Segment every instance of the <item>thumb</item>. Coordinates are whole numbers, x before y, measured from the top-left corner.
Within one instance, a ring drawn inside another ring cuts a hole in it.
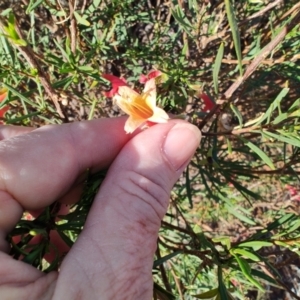
[[[171,121],[166,124],[158,124],[140,133],[127,143],[111,166],[91,209],[84,230],[63,263],[57,288],[62,289],[68,286],[72,279],[74,297],[78,291],[87,299],[104,293],[112,293],[102,299],[109,299],[113,294],[113,299],[151,299],[153,285],[151,271],[156,244],[157,236],[161,221],[167,209],[171,189],[190,160],[199,144],[201,135],[199,130],[194,126],[182,121]],[[83,282],[81,277],[74,283],[74,274],[84,274],[92,274],[89,280],[89,291],[83,292]],[[90,258],[85,263],[77,264],[72,263],[75,255],[77,262],[78,256]]]
[[[193,155],[200,142],[200,131],[194,126],[185,122],[179,122],[177,123],[159,124],[141,133],[127,143],[112,165],[108,173],[97,200],[89,216],[90,220],[95,220],[109,212],[122,215],[126,212],[125,218],[131,223],[130,227],[137,225],[148,228],[152,226],[155,232],[159,229],[161,220],[166,212],[169,200],[170,191]]]

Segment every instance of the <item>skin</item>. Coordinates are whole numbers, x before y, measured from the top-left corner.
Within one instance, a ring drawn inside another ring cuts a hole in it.
[[[115,118],[44,127],[34,130],[29,128],[0,126],[0,291],[1,299],[112,299],[151,299],[153,286],[151,271],[160,222],[167,210],[170,191],[194,153],[200,142],[200,133],[196,127],[183,121],[173,120],[165,124],[159,124],[130,136],[123,131],[126,118]],[[87,167],[94,172],[109,167],[109,171],[93,204],[84,229],[75,244],[64,259],[59,272],[52,272],[46,275],[31,266],[19,261],[14,260],[7,254],[8,248],[5,238],[21,217],[24,210],[39,210],[57,200],[64,202],[74,202],[79,199]]]

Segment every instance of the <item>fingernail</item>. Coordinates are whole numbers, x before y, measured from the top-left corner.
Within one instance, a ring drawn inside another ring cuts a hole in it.
[[[199,145],[201,138],[201,133],[198,128],[193,125],[185,123],[178,123],[170,130],[164,142],[163,147],[163,151],[166,158],[170,164],[176,171],[181,169],[182,167],[186,165],[193,155],[195,151]]]

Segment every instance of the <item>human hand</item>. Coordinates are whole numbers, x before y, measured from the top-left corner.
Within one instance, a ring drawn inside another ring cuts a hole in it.
[[[168,205],[170,191],[192,156],[200,141],[200,133],[197,128],[185,122],[173,120],[165,124],[158,124],[133,136],[125,134],[124,129],[125,118],[103,119],[62,125],[46,126],[35,130],[27,128],[0,126],[0,204],[0,299],[131,299],[143,300],[151,299],[153,285],[151,272],[159,227]],[[96,172],[109,167],[106,177],[94,201],[83,230],[78,239],[63,261],[59,272],[43,273],[29,265],[13,259],[6,253],[8,249],[5,237],[13,228],[21,217],[24,210],[35,210],[43,208],[58,200],[65,202],[79,200],[86,169]]]

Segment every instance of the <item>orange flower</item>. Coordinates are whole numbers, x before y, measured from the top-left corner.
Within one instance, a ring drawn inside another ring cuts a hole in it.
[[[107,74],[102,74],[102,77],[111,82],[111,86],[112,86],[111,90],[108,92],[104,92],[104,95],[107,97],[113,97],[117,92],[119,87],[122,86],[127,86],[126,80],[122,78],[117,77],[113,75]]]
[[[5,88],[1,88],[3,89],[0,89],[0,102],[1,102],[6,98],[7,94],[7,90]]]
[[[156,106],[156,90],[155,77],[147,81],[144,88],[143,92],[140,94],[126,85],[119,86],[117,93],[113,97],[114,102],[127,114],[129,115],[129,117],[125,124],[125,128],[124,128],[127,133],[131,133],[140,126],[148,121],[156,123],[166,123],[169,118],[168,114],[162,109]]]
[[[5,101],[5,99],[7,95],[7,90],[5,88],[1,88],[3,89],[0,89],[0,101],[1,103],[4,99]],[[0,109],[0,118],[3,118],[5,114],[9,109],[9,107],[8,106],[4,106],[4,107]],[[3,124],[2,120],[1,122],[0,120],[0,124]]]
[[[205,106],[204,105],[203,111],[206,112],[210,111],[214,108],[216,104],[212,101],[208,95],[204,93],[200,93],[199,96],[203,101]]]
[[[155,78],[161,76],[162,76],[162,72],[158,70],[153,70],[151,71],[146,75],[141,74],[139,81],[140,83],[144,84],[149,80],[153,78]]]

